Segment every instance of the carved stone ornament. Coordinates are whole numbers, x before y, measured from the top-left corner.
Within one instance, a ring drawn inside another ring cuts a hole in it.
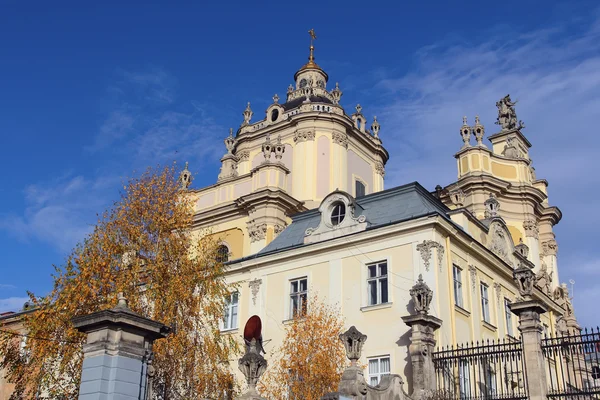
[[[556,240],[552,239],[549,240],[544,242],[542,242],[542,251],[544,255],[548,255],[555,256],[557,255],[558,247]]]
[[[285,151],[285,146],[281,141],[281,136],[279,135],[273,147],[273,152],[275,153],[275,157],[278,162],[281,162],[282,157]]]
[[[354,367],[361,356],[362,348],[367,339],[367,336],[363,334],[354,327],[356,326],[351,326],[347,331],[339,335],[340,339],[344,345],[346,352],[347,357],[351,362]]]
[[[249,159],[249,154],[251,153],[247,150],[243,150],[241,151],[237,151],[236,154],[238,158],[239,161],[245,161]]]
[[[460,129],[460,134],[462,138],[464,145],[463,143],[463,148],[471,147],[470,146],[471,128],[468,124],[466,115],[463,118],[463,123]]]
[[[490,250],[495,254],[506,262],[510,263],[509,254],[510,254],[509,243],[509,238],[505,229],[499,224],[494,224],[490,227],[491,235]]]
[[[569,292],[566,284],[562,282],[562,284],[554,289],[553,294],[554,301],[561,307],[565,310],[565,317],[571,316],[573,313],[573,307],[569,296]]]
[[[472,128],[473,135],[475,136],[477,144],[477,146],[484,147],[485,147],[483,143],[483,138],[485,133],[485,129],[483,125],[480,123],[480,119],[478,115],[475,118],[475,124]]]
[[[531,298],[535,281],[535,274],[532,269],[522,264],[517,269],[513,271],[513,278],[517,286],[520,295],[526,299]]]
[[[334,104],[339,104],[339,102],[341,98],[343,93],[340,89],[339,87],[339,83],[336,82],[335,88],[331,91],[331,96],[332,94]]]
[[[563,316],[559,316],[556,321],[555,327],[557,334],[561,336],[565,336],[569,335],[569,331],[568,327],[567,322]]]
[[[464,192],[460,189],[456,189],[458,190],[453,190],[449,192],[449,196],[452,203],[457,207],[462,207],[464,204],[466,196]]]
[[[486,219],[495,218],[493,217],[498,217],[498,213],[500,208],[500,202],[498,201],[493,193],[489,193],[489,197],[484,203],[485,210],[484,214]]]
[[[255,222],[256,221],[252,221],[248,223],[247,227],[250,238],[251,243],[253,243],[265,239],[267,231],[267,224],[265,223],[260,224]]]
[[[385,168],[383,163],[379,161],[376,161],[375,164],[375,172],[383,177],[385,177]]]
[[[515,137],[510,135],[507,139],[505,146],[501,154],[506,157],[511,158],[522,158],[522,156],[515,142]]]
[[[539,227],[536,221],[534,220],[525,220],[523,223],[523,229],[524,227],[526,237],[531,237],[538,238],[539,236]]]
[[[179,178],[179,182],[182,189],[186,189],[190,186],[193,179],[191,172],[188,169],[188,162],[186,162],[184,168],[181,172]]]
[[[440,243],[430,240],[425,240],[416,246],[416,248],[420,253],[424,263],[425,270],[428,272],[430,267],[431,251],[433,248],[437,249],[437,253],[438,263],[440,270],[442,269],[443,258],[444,252],[444,247]]]
[[[233,135],[233,130],[234,129],[230,128],[229,133],[229,135],[224,141],[227,151],[227,155],[232,155],[234,149],[237,142]]]
[[[379,137],[380,125],[378,121],[376,116],[374,116],[374,120],[371,126],[371,129],[375,138],[377,138]]]
[[[335,130],[332,134],[332,137],[333,143],[340,145],[346,148],[348,148],[348,138],[346,134],[339,132],[335,132]]]
[[[250,281],[249,282],[249,287],[251,290],[252,295],[253,305],[256,305],[257,296],[259,292],[262,281],[261,279],[255,279]]]
[[[529,252],[529,247],[523,243],[522,237],[520,240],[519,238],[519,244],[515,246],[515,250],[522,256],[525,258],[528,258]]]
[[[501,302],[502,292],[502,287],[500,283],[495,282],[493,285],[496,293],[497,303],[498,304],[502,303]]]
[[[498,115],[496,124],[500,126],[502,131],[508,131],[516,129],[521,129],[525,127],[522,121],[517,122],[517,118],[514,106],[515,106],[517,102],[513,102],[510,97],[510,95],[507,95],[495,103],[498,109]]]
[[[264,155],[264,159],[263,163],[267,163],[270,162],[271,154],[273,151],[273,146],[270,139],[270,134],[267,133],[265,140],[265,141],[262,146],[262,151]]]
[[[468,269],[469,269],[471,283],[473,293],[474,292],[476,291],[477,283],[477,268],[473,265],[469,265]]]
[[[315,139],[315,134],[314,130],[306,129],[295,130],[293,139],[295,143],[297,143]]]
[[[413,301],[415,311],[420,315],[424,315],[428,314],[428,313],[433,296],[433,292],[423,280],[421,273],[417,282],[410,290],[410,294]]]
[[[253,115],[253,113],[250,106],[250,101],[249,103],[248,101],[247,106],[243,113],[244,121],[242,125],[243,126],[245,126],[249,124]]]
[[[274,231],[275,235],[277,235],[281,233],[286,227],[286,224],[275,224],[274,227]]]
[[[549,296],[552,296],[551,286],[552,280],[553,270],[549,274],[548,272],[546,263],[542,259],[541,266],[540,270],[536,276],[536,286],[545,293]]]
[[[239,359],[238,363],[240,371],[244,374],[248,386],[248,390],[244,396],[246,398],[250,394],[258,396],[256,389],[256,386],[260,378],[264,373],[267,367],[267,362],[258,350],[257,340],[253,337],[243,357]]]

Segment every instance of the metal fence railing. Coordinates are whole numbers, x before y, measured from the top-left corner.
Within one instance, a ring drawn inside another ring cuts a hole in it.
[[[528,399],[522,347],[522,342],[514,340],[498,340],[496,341],[478,342],[460,346],[443,348],[432,354],[437,378],[438,391],[443,394],[443,398],[462,400],[497,399]]]

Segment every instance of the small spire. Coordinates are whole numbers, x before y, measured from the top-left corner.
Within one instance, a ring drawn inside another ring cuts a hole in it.
[[[279,100],[279,97],[276,93],[273,97],[273,100],[274,104],[278,104]]]
[[[357,104],[355,108],[356,109],[356,113],[359,114],[360,114],[362,110],[362,106],[359,104]]]
[[[341,98],[343,93],[340,89],[339,87],[339,83],[336,82],[335,88],[331,91],[331,95],[333,96],[334,104],[339,104],[339,102]]]
[[[460,134],[464,143],[462,148],[470,147],[470,138],[472,130],[472,129],[468,124],[467,120],[467,116],[463,116],[462,121],[463,119],[463,123],[460,129]]]
[[[380,125],[377,120],[377,118],[378,117],[374,116],[374,120],[371,126],[371,129],[373,133],[375,138],[378,138],[379,136]]]
[[[233,136],[233,128],[229,128],[229,135],[224,141],[227,150],[229,155],[233,154],[233,151],[237,142],[235,138]]]
[[[122,308],[128,308],[127,300],[123,293],[124,292],[119,292],[118,295],[118,300],[117,307]]]
[[[244,126],[249,124],[252,117],[253,113],[250,106],[250,101],[249,103],[248,101],[247,106],[243,113],[244,119],[244,121],[242,125]]]
[[[179,182],[182,189],[187,189],[190,185],[192,181],[193,180],[192,175],[188,169],[188,162],[185,162],[185,167],[180,174],[179,178]]]
[[[317,37],[315,33],[314,29],[310,29],[308,32],[311,38],[310,45],[309,64],[314,64],[314,50],[313,39],[314,41]]]

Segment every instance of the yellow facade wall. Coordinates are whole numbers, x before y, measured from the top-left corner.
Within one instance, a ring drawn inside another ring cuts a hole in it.
[[[492,173],[498,177],[506,179],[517,180],[517,169],[513,166],[497,163],[499,162],[492,161],[491,165]]]

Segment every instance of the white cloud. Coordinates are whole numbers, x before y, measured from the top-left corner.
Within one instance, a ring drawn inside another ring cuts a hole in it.
[[[575,305],[582,324],[596,323],[594,306],[600,292],[600,285],[594,284],[600,273],[600,256],[594,252],[597,247],[595,236],[600,219],[600,213],[596,212],[600,180],[595,167],[600,149],[600,138],[597,134],[600,102],[600,18],[595,14],[587,21],[566,21],[563,26],[517,34],[502,30],[501,35],[484,41],[476,41],[460,38],[426,47],[417,52],[414,68],[405,76],[394,76],[390,72],[374,86],[381,103],[376,112],[382,125],[381,136],[391,156],[387,166],[386,187],[417,180],[432,190],[436,184],[446,185],[456,179],[456,164],[452,156],[463,144],[458,132],[464,114],[473,123],[475,115],[479,115],[488,135],[497,132],[495,102],[508,93],[519,102],[515,110],[527,127],[523,131],[533,145],[532,156],[538,177],[549,181],[549,201],[563,210],[563,220],[555,229],[560,249],[559,264],[561,280],[576,279]],[[579,255],[576,263],[572,261],[575,254]]]
[[[29,301],[29,297],[12,297],[8,298],[0,298],[0,312],[14,311],[12,312],[20,311],[25,303],[25,302]]]

